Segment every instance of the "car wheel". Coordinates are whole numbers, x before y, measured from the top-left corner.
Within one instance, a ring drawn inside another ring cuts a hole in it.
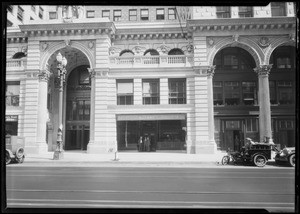
[[[10,152],[6,151],[5,162],[6,160],[6,165],[10,163],[11,162],[11,158],[9,153]]]
[[[23,163],[25,158],[24,154],[21,158],[16,158],[17,163]]]
[[[293,154],[289,156],[288,161],[288,162],[291,167],[295,167],[295,154]]]
[[[226,155],[226,156],[223,157],[221,162],[223,166],[224,165],[230,164],[229,163],[230,161],[230,157]]]
[[[256,166],[261,167],[265,166],[267,162],[267,161],[264,155],[258,154],[256,156],[255,154],[253,161]]]

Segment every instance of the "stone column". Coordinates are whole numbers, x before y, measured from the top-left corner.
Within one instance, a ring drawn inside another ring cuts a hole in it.
[[[90,109],[90,137],[89,144],[93,144],[94,142],[95,124],[95,73],[94,69],[90,68],[88,68],[89,74],[90,74],[91,84],[91,92]]]
[[[38,102],[38,108],[37,129],[37,145],[38,153],[48,152],[48,147],[46,143],[46,136],[47,124],[48,116],[47,107],[48,81],[50,76],[50,72],[48,70],[44,70],[38,75],[39,79],[39,83]]]
[[[217,146],[216,145],[214,137],[215,128],[214,123],[214,113],[213,94],[213,78],[215,67],[216,66],[212,66],[207,69],[207,90],[208,108],[208,116],[209,134],[209,143],[214,145],[214,150],[216,151]]]
[[[259,102],[260,100],[259,107],[259,117],[260,135],[260,139],[261,143],[267,136],[269,139],[269,143],[273,143],[272,135],[271,122],[271,112],[270,101],[269,82],[269,78],[268,78],[272,65],[260,65],[260,66],[254,69],[254,71],[258,74],[259,88]]]

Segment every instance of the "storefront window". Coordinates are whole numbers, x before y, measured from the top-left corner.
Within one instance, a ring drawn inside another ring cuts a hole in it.
[[[160,103],[159,96],[159,80],[157,79],[153,80],[143,80],[143,103],[144,105],[153,104],[158,104]]]
[[[117,105],[133,105],[133,81],[131,80],[117,80]]]
[[[5,132],[6,136],[7,134],[17,136],[18,134],[18,115],[6,115],[5,120]]]
[[[256,118],[248,118],[250,119],[246,119],[246,131],[249,132],[257,132],[258,130],[258,119]]]
[[[242,87],[243,99],[243,103],[246,105],[252,105],[257,104],[257,94],[256,83],[254,82],[242,82]]]
[[[6,89],[6,105],[9,106],[19,106],[19,102],[20,86],[20,82],[7,82]]]
[[[231,81],[227,82],[224,82],[225,101],[225,104],[228,105],[239,105],[240,103],[240,93],[239,82]]]
[[[169,79],[169,104],[186,104],[186,79]]]

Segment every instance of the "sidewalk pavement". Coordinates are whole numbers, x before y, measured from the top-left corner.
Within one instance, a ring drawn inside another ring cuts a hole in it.
[[[210,165],[220,165],[222,158],[226,153],[219,151],[215,154],[187,154],[183,151],[168,151],[146,152],[138,152],[134,151],[130,152],[121,152],[105,154],[89,154],[84,151],[64,151],[63,158],[59,160],[53,160],[54,152],[49,152],[42,154],[27,154],[25,157],[24,163],[19,165],[24,165],[46,166],[44,165],[51,166],[96,166],[146,166],[144,165],[153,166],[185,166]]]

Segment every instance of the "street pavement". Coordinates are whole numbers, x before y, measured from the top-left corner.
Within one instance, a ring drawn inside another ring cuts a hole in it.
[[[222,158],[226,153],[218,150],[215,154],[186,154],[185,151],[168,151],[146,152],[138,152],[134,151],[122,152],[103,154],[89,154],[84,151],[64,151],[63,156],[60,160],[54,160],[53,158],[54,152],[49,152],[41,154],[26,154],[24,162],[21,164],[12,164],[15,166],[32,166],[36,165],[55,166],[124,166],[147,166],[178,167],[203,167],[222,166],[221,163]],[[275,166],[274,159],[268,161],[267,166]]]

